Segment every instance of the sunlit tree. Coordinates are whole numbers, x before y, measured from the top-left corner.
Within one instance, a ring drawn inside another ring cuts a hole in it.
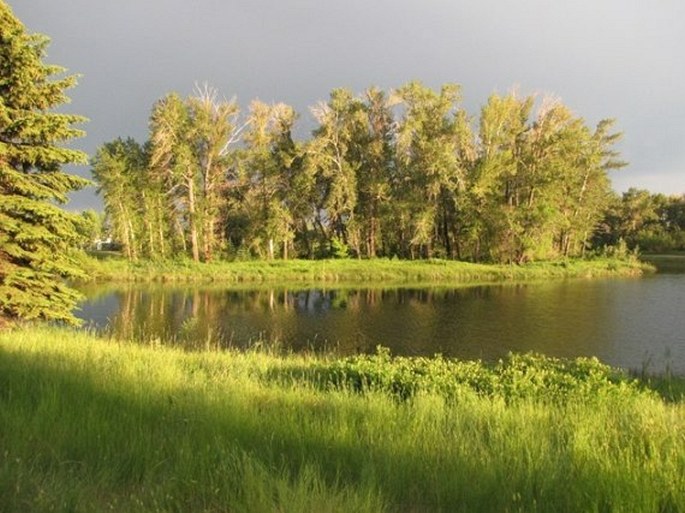
[[[464,154],[462,146],[469,140],[468,118],[460,105],[460,90],[457,84],[445,84],[438,93],[418,82],[411,82],[397,90],[395,94],[401,101],[405,111],[399,124],[396,151],[402,182],[398,196],[407,209],[402,215],[409,223],[408,243],[411,254],[420,254],[427,257],[433,256],[439,243],[444,256],[454,256],[454,226],[456,214],[460,207],[460,192],[464,189],[467,169],[462,158]]]
[[[291,186],[294,178],[294,168],[298,160],[298,152],[291,136],[292,127],[295,120],[295,112],[291,107],[284,104],[270,105],[254,100],[250,106],[248,129],[245,135],[245,149],[240,164],[244,191],[243,200],[240,206],[249,222],[249,243],[258,254],[266,255],[270,259],[274,258],[277,246],[281,248],[281,254],[287,259],[294,236],[294,217],[290,207],[293,203]]]
[[[76,226],[77,216],[63,211],[58,205],[67,202],[67,194],[86,185],[88,181],[62,171],[64,164],[86,164],[87,157],[83,152],[65,147],[66,143],[84,134],[75,125],[84,121],[82,117],[54,111],[68,101],[65,91],[76,84],[75,76],[63,76],[64,69],[43,63],[48,40],[45,36],[27,33],[23,25],[4,2],[0,1],[0,319],[44,319],[77,322],[71,311],[78,296],[63,280],[81,274],[69,250],[79,241]]]

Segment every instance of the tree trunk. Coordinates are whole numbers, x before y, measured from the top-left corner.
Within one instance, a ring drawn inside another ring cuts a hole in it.
[[[310,239],[309,234],[309,227],[306,221],[302,221],[301,225],[303,241],[306,249],[306,258],[312,258],[312,248]]]
[[[187,246],[185,234],[179,218],[178,216],[174,216],[173,222],[174,224],[174,228],[176,235],[177,241],[180,241],[183,254],[187,253]]]
[[[371,206],[371,216],[369,229],[368,242],[367,254],[369,258],[375,258],[377,253],[377,240],[378,222],[377,215],[378,205],[378,201],[374,199]]]
[[[213,258],[213,251],[215,244],[215,220],[214,215],[210,213],[205,213],[208,217],[205,227],[203,240],[204,244],[203,251],[204,261],[207,262],[211,261]]]
[[[162,200],[158,199],[157,210],[157,216],[158,230],[159,240],[160,254],[161,258],[166,258],[166,252],[164,236],[163,227],[163,218],[161,205],[161,201]]]
[[[131,219],[130,220],[130,216],[128,219],[128,224],[130,236],[131,246],[131,256],[133,260],[137,260],[138,258],[138,254],[136,246],[135,235],[135,233]]]
[[[454,257],[450,238],[450,234],[449,225],[447,217],[447,208],[443,207],[443,224],[442,228],[445,247],[447,257],[451,259]]]
[[[197,221],[194,185],[193,178],[187,178],[188,202],[189,224],[190,238],[192,257],[195,262],[200,261],[199,252]]]
[[[125,255],[130,261],[132,258],[131,241],[130,243],[129,226],[127,220],[126,210],[121,202],[117,203],[120,214],[121,219],[122,235],[124,240],[122,241]]]

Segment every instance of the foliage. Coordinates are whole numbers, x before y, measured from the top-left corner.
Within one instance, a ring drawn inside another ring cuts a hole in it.
[[[211,261],[224,247],[226,220],[221,218],[227,201],[223,194],[229,185],[232,157],[228,148],[237,141],[241,127],[237,126],[238,108],[234,101],[219,100],[217,92],[209,87],[198,87],[194,94],[184,100],[172,92],[154,104],[150,118],[150,139],[143,145],[131,139],[116,139],[100,146],[92,163],[92,172],[104,200],[107,217],[115,239],[120,242],[127,259],[161,259],[186,255],[197,261]]]
[[[67,202],[67,194],[86,185],[88,181],[61,171],[63,165],[86,163],[86,156],[83,152],[67,148],[62,145],[84,133],[73,126],[84,121],[82,117],[54,111],[68,100],[64,91],[76,84],[75,76],[57,77],[65,71],[59,67],[43,63],[48,41],[46,37],[28,33],[4,1],[0,1],[0,321],[4,318],[43,319],[77,322],[71,313],[78,295],[63,282],[81,274],[71,254],[71,248],[76,246],[79,240],[77,216],[62,211],[57,204]]]
[[[92,209],[88,209],[81,212],[76,222],[76,227],[80,240],[80,246],[84,249],[92,249],[95,241],[104,238],[106,230],[105,223],[104,224],[105,218],[104,214],[99,213]]]
[[[637,382],[601,363],[595,358],[580,358],[573,360],[563,360],[534,354],[512,355],[494,365],[486,365],[479,361],[461,361],[443,358],[439,354],[432,358],[418,357],[391,357],[387,349],[378,346],[376,355],[360,355],[332,361],[318,366],[312,365],[308,373],[308,379],[320,385],[366,392],[381,391],[405,400],[417,394],[426,393],[438,394],[444,398],[457,400],[474,392],[479,396],[495,399],[502,399],[507,403],[530,400],[562,404],[570,400],[587,402],[598,400],[609,395],[641,395]]]
[[[341,239],[337,237],[333,237],[331,240],[331,252],[333,258],[345,258],[349,256],[349,249],[347,245]]]
[[[457,254],[453,249],[455,242],[453,234],[455,218],[462,207],[462,195],[469,156],[468,146],[472,144],[467,115],[459,106],[459,85],[447,84],[437,93],[417,82],[412,82],[399,89],[396,93],[405,111],[399,124],[396,150],[400,183],[394,191],[404,208],[397,212],[397,217],[406,219],[408,232],[398,237],[405,242],[399,249],[400,254],[413,256],[417,253],[428,258],[434,257],[435,246],[439,244],[444,248],[445,256],[453,257]]]
[[[631,188],[619,197],[614,197],[610,207],[607,211],[596,237],[596,245],[615,245],[623,240],[630,250],[638,250],[650,253],[665,253],[681,251],[685,251],[685,195],[676,195],[668,196],[661,194],[653,194],[648,191]]]
[[[298,146],[292,141],[291,132],[296,116],[292,108],[284,104],[269,105],[254,100],[250,107],[248,126],[244,138],[247,145],[237,163],[238,170],[236,183],[226,195],[228,209],[233,211],[229,216],[226,235],[238,241],[252,241],[247,244],[252,252],[262,257],[274,259],[277,247],[282,249],[282,255],[286,260],[294,237],[294,214],[298,206],[292,192],[298,190],[298,180],[302,172]],[[246,221],[242,227],[236,221],[241,219]],[[241,236],[236,238],[234,231]]]
[[[607,171],[625,166],[614,147],[621,134],[613,132],[613,120],[602,120],[593,129],[557,100],[520,97],[514,93],[491,96],[481,110],[477,124],[461,106],[460,86],[448,83],[436,91],[418,82],[410,82],[389,93],[372,88],[357,96],[343,88],[333,89],[328,100],[311,109],[317,125],[309,139],[297,144],[291,136],[297,116],[291,106],[254,101],[242,122],[235,102],[217,102],[215,91],[206,89],[185,100],[172,93],[156,103],[151,114],[149,146],[152,158],[142,174],[156,178],[140,182],[127,196],[133,205],[145,205],[140,196],[155,198],[157,215],[141,211],[129,225],[129,238],[143,241],[158,233],[157,254],[190,255],[195,261],[249,254],[261,258],[326,258],[336,255],[341,243],[355,257],[446,258],[478,262],[519,263],[584,255],[611,200]],[[119,185],[99,178],[110,218],[116,216]],[[166,231],[145,226],[146,221],[169,227]]]
[[[601,121],[593,132],[564,105],[553,99],[544,99],[533,120],[529,120],[535,103],[532,97],[522,99],[512,95],[501,97],[494,94],[482,109],[480,127],[481,151],[472,172],[473,186],[469,197],[477,212],[485,212],[482,218],[471,222],[478,252],[488,251],[490,259],[518,262],[584,254],[592,234],[602,215],[610,197],[607,170],[623,167],[612,147],[620,136],[609,132],[613,123],[610,119]]]
[[[105,211],[114,239],[121,242],[124,254],[130,259],[137,259],[140,253],[144,251],[147,256],[153,256],[141,246],[143,238],[140,234],[144,218],[154,219],[152,213],[148,212],[145,194],[150,194],[150,187],[145,182],[148,157],[144,149],[133,139],[129,138],[125,140],[117,139],[100,147],[91,163],[93,176],[99,185],[98,192],[102,193],[105,204]]]

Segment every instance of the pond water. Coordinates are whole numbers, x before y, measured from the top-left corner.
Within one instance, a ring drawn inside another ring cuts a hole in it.
[[[685,274],[673,271],[685,269],[677,266],[668,272],[637,278],[550,281],[543,283],[496,285],[455,288],[335,289],[231,289],[224,286],[189,288],[155,285],[122,287],[102,286],[83,289],[87,296],[78,315],[86,321],[86,326],[124,339],[180,345],[192,349],[234,346],[245,347],[258,343],[276,343],[294,350],[316,350],[333,349],[342,354],[374,351],[379,344],[390,348],[394,355],[432,355],[436,353],[468,359],[495,360],[510,351],[534,351],[553,356],[595,356],[607,363],[626,368],[656,373],[668,371],[685,376]]]

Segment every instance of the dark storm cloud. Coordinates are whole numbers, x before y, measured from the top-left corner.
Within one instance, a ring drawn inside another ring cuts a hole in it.
[[[670,193],[685,193],[685,22],[685,6],[680,0],[582,0],[573,2],[545,0],[432,0],[424,1],[392,0],[269,0],[243,1],[119,0],[115,2],[87,0],[9,0],[16,14],[31,30],[51,35],[49,60],[83,75],[79,86],[71,92],[73,111],[89,116],[88,137],[80,144],[91,154],[103,141],[130,135],[142,140],[146,136],[148,114],[153,102],[172,89],[187,95],[196,82],[209,82],[229,97],[236,95],[243,106],[256,97],[290,103],[300,112],[307,127],[307,107],[326,97],[332,87],[346,86],[358,91],[374,84],[387,89],[411,79],[419,79],[434,87],[448,81],[463,84],[465,105],[474,116],[489,94],[516,86],[523,93],[555,94],[591,124],[605,117],[618,118],[618,127],[626,133],[620,148],[631,166],[612,175],[618,191],[634,186]],[[73,206],[95,205],[91,192],[76,196]]]

